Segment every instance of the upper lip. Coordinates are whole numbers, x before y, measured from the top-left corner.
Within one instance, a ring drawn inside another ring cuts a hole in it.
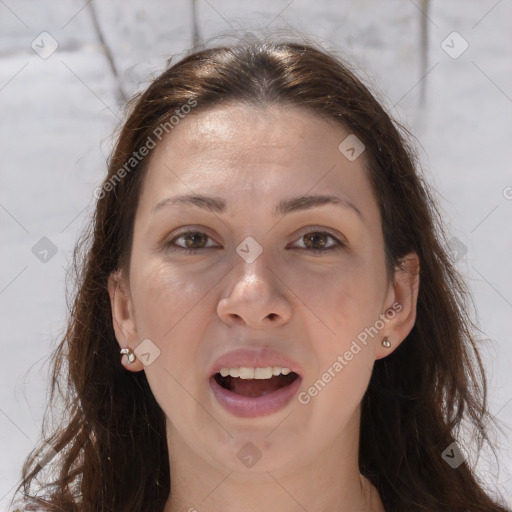
[[[267,347],[261,348],[240,348],[229,352],[221,356],[215,361],[210,370],[210,376],[213,376],[223,368],[229,368],[248,367],[252,368],[261,367],[279,367],[288,368],[302,377],[303,371],[300,365],[282,353],[274,349]]]

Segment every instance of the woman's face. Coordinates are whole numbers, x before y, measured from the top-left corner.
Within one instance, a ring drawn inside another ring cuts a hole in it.
[[[228,470],[246,472],[291,471],[341,447],[357,450],[360,404],[368,384],[375,359],[386,356],[402,341],[414,323],[415,296],[406,280],[399,278],[395,284],[387,279],[380,213],[365,170],[365,153],[354,159],[361,147],[355,146],[352,138],[340,145],[351,133],[341,126],[297,107],[258,107],[233,104],[194,114],[182,119],[153,151],[136,214],[128,283],[121,280],[114,295],[111,281],[116,333],[120,346],[136,348],[143,339],[148,365],[134,364],[126,368],[144,370],[154,395],[166,416],[168,437],[176,452]],[[255,370],[255,378],[221,377],[215,373],[223,367],[236,374],[238,367],[289,368],[299,375],[269,377],[269,370]],[[336,202],[295,200],[304,196],[333,196]],[[206,196],[212,199],[178,200],[178,196]],[[393,342],[390,350],[380,345],[384,335]]]

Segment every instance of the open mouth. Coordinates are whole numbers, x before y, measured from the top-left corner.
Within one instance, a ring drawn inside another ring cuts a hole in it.
[[[254,398],[264,396],[275,392],[290,385],[299,377],[298,374],[292,371],[286,375],[282,374],[263,379],[233,377],[229,375],[223,377],[218,371],[213,377],[218,384],[223,388],[238,395]]]

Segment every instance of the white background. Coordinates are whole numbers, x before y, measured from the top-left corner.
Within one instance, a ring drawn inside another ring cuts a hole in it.
[[[115,78],[91,16],[91,2],[66,0],[1,0],[0,5],[0,297],[1,326],[0,445],[0,507],[6,510],[26,455],[38,441],[47,396],[48,376],[47,358],[66,329],[65,273],[76,240],[93,208],[93,191],[104,176],[114,128],[122,118],[120,88],[127,96],[146,85],[151,75],[163,70],[167,58],[192,46],[193,20],[191,0],[143,1],[102,0],[94,4],[102,33],[119,75]],[[508,0],[433,0],[428,14],[429,54],[426,69],[420,67],[420,0],[367,1],[291,0],[253,2],[197,0],[196,23],[202,40],[236,29],[296,30],[319,39],[327,48],[340,51],[361,69],[360,75],[379,86],[380,96],[392,114],[410,128],[418,139],[421,160],[429,181],[437,189],[448,232],[466,252],[457,263],[466,276],[475,300],[478,324],[486,341],[481,346],[489,382],[489,405],[504,429],[498,439],[499,471],[490,455],[478,460],[478,468],[490,489],[499,488],[512,507],[512,344],[510,334],[512,311],[512,232],[510,228],[512,141],[512,2]],[[44,264],[31,250],[42,237],[49,237],[58,252]],[[47,58],[40,57],[30,45],[47,52],[52,36],[59,48]],[[455,59],[442,48],[442,42],[456,53],[468,44],[467,50]],[[421,108],[418,95],[424,83],[427,101]]]

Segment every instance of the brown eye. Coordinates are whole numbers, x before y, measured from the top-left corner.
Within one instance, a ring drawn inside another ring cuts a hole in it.
[[[194,253],[203,249],[209,249],[214,246],[206,246],[207,242],[210,238],[207,234],[199,231],[187,231],[181,233],[179,236],[175,237],[166,244],[167,248],[172,251],[185,251],[189,253]],[[175,243],[181,239],[184,240],[180,243]]]
[[[333,235],[327,232],[319,231],[312,231],[301,236],[299,240],[303,242],[304,246],[297,249],[304,250],[309,253],[318,254],[326,253],[330,251],[338,250],[347,246]],[[172,251],[184,251],[190,254],[193,254],[205,249],[215,248],[215,246],[207,245],[208,241],[212,239],[206,233],[198,231],[185,231],[180,234],[165,244],[168,249]],[[179,243],[177,242],[181,239],[184,239]]]
[[[181,235],[184,237],[186,246],[188,248],[194,249],[201,248],[205,245],[208,237],[206,234],[199,232],[188,232],[184,235]],[[200,247],[197,247],[196,244],[200,244]]]
[[[307,248],[314,249],[323,249],[327,245],[329,236],[328,234],[319,232],[309,233],[304,236],[305,244]]]
[[[333,250],[337,250],[345,247],[345,244],[333,235],[327,232],[319,231],[314,231],[312,232],[308,232],[301,236],[300,240],[304,242],[304,247],[297,247],[300,249],[315,254],[325,253]],[[335,241],[330,243],[329,239]]]

